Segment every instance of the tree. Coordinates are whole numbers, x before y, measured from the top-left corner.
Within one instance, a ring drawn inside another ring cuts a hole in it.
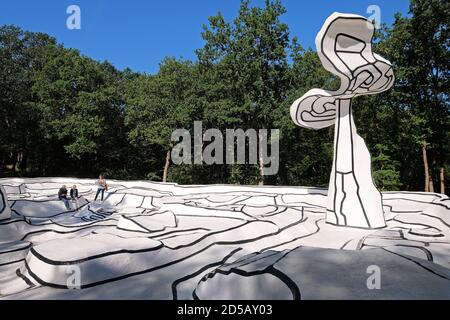
[[[56,43],[55,39],[45,34],[25,32],[14,26],[1,26],[0,31],[0,125],[2,129],[0,133],[0,145],[2,152],[1,166],[10,163],[13,174],[19,169],[21,174],[27,174],[27,169],[30,159],[34,154],[38,153],[41,146],[39,142],[40,133],[35,131],[35,125],[40,116],[31,103],[33,96],[30,90],[35,80],[35,72],[44,64],[44,52],[47,47]]]
[[[127,97],[126,123],[130,128],[128,135],[130,142],[142,149],[155,147],[163,151],[164,157],[162,175],[162,181],[167,181],[169,172],[170,156],[174,145],[171,139],[172,132],[177,129],[191,128],[196,110],[194,95],[195,67],[191,62],[167,58],[161,65],[159,73],[155,76],[144,76],[133,79]]]
[[[377,144],[376,148],[378,152],[376,156],[372,158],[373,166],[373,177],[375,181],[378,188],[383,191],[394,191],[399,190],[400,184],[401,186],[399,172],[397,169],[398,163],[391,161],[390,156],[384,153],[388,151],[387,147],[381,144]]]
[[[188,184],[218,183],[304,185],[327,186],[332,161],[333,129],[328,127],[320,132],[295,128],[289,116],[289,105],[313,86],[336,90],[340,81],[322,68],[316,52],[301,47],[296,38],[290,38],[288,26],[281,20],[286,11],[279,0],[267,0],[257,7],[249,0],[243,0],[235,20],[227,21],[220,13],[210,18],[202,33],[204,44],[197,52],[197,62],[168,59],[163,61],[157,74],[136,73],[127,68],[121,72],[108,62],[95,61],[72,49],[68,49],[46,34],[25,31],[13,26],[0,26],[0,163],[2,175],[27,176],[93,176],[101,172],[115,178],[169,180]],[[377,35],[375,51],[393,63],[397,80],[393,90],[374,96],[354,98],[354,118],[359,131],[373,155],[374,180],[384,189],[397,188],[399,183],[405,190],[434,189],[444,193],[450,167],[450,122],[448,96],[449,37],[448,32],[449,4],[442,0],[411,0],[409,16],[397,15],[393,26],[385,26]],[[280,167],[278,175],[262,177],[261,160],[258,165],[183,165],[170,167],[171,133],[178,128],[191,129],[195,120],[202,120],[204,128],[217,128],[225,135],[225,129],[280,129]]]
[[[103,154],[106,148],[112,152],[120,147],[124,140],[120,134],[124,135],[120,129],[123,125],[123,108],[119,94],[115,84],[119,81],[120,75],[111,65],[106,62],[102,64],[80,55],[78,51],[54,45],[47,48],[45,63],[36,74],[36,81],[32,87],[35,97],[34,106],[42,115],[39,122],[39,127],[42,132],[47,143],[63,147],[59,150],[61,163],[56,163],[58,167],[65,167],[67,171],[74,170],[80,173],[85,172],[99,171],[108,159]],[[76,162],[74,167],[70,166],[70,162]]]
[[[440,192],[445,193],[445,178],[443,172],[449,157],[448,140],[448,134],[450,123],[450,107],[448,99],[449,85],[449,63],[450,59],[449,46],[449,33],[448,22],[450,18],[450,5],[447,1],[439,0],[411,0],[409,17],[396,16],[394,24],[385,42],[381,47],[394,62],[397,76],[396,90],[398,94],[398,102],[403,109],[408,110],[415,127],[415,143],[419,145],[424,171],[424,191],[434,191],[434,184],[439,180],[441,188]]]
[[[250,0],[242,0],[237,18],[231,23],[227,23],[220,13],[216,16],[209,18],[209,27],[205,25],[202,36],[206,43],[204,47],[197,51],[200,65],[206,68],[215,68],[218,79],[222,84],[224,93],[230,98],[224,103],[230,106],[223,118],[230,120],[227,124],[229,128],[239,127],[245,130],[250,129],[272,128],[274,122],[273,113],[280,105],[284,99],[288,83],[288,62],[287,58],[290,45],[288,26],[279,19],[286,11],[279,0],[273,1],[266,0],[264,7],[250,7]],[[258,175],[256,179],[260,184],[264,183],[263,164],[259,155]],[[233,166],[234,171],[239,170],[238,166]],[[242,173],[237,176],[247,175]]]
[[[298,129],[292,120],[288,111],[290,106],[295,99],[304,94],[311,88],[316,87],[326,87],[335,90],[338,86],[338,81],[328,72],[323,68],[316,52],[310,49],[304,50],[294,39],[293,43],[292,56],[293,63],[289,71],[290,85],[286,95],[287,97],[283,102],[280,107],[275,110],[275,121],[274,126],[281,129],[280,162],[284,164],[280,167],[280,173],[276,182],[283,185],[308,185],[321,186],[325,187],[328,183],[332,161],[333,149],[333,128],[326,128],[320,131]]]

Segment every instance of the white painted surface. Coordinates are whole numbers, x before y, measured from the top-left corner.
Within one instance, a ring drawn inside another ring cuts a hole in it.
[[[293,288],[301,292],[301,299],[334,298],[366,299],[377,298],[449,298],[450,286],[450,199],[442,194],[395,192],[383,194],[383,206],[387,227],[380,231],[336,226],[326,223],[327,190],[301,187],[199,186],[182,186],[139,181],[109,181],[110,189],[103,202],[92,202],[95,195],[95,181],[57,178],[39,179],[0,179],[0,183],[6,186],[13,211],[11,218],[0,223],[0,294],[2,298],[85,299],[192,299],[194,295],[202,299],[258,298],[283,299],[299,298],[292,294]],[[60,185],[73,183],[79,186],[87,203],[82,209],[86,214],[79,215],[75,212],[65,212],[55,195]],[[380,264],[386,290],[370,291],[365,288],[366,268],[372,264]],[[82,290],[57,289],[66,287],[68,267],[80,267]],[[213,272],[204,282],[200,279]]]
[[[340,78],[340,88],[336,91],[331,91],[320,89],[313,89],[294,102],[291,108],[291,117],[296,124],[303,127],[313,129],[321,129],[335,124],[334,157],[329,186],[329,196],[327,208],[327,222],[338,225],[373,229],[385,227],[385,223],[382,208],[381,195],[374,184],[371,172],[371,157],[364,141],[357,133],[352,113],[351,99],[356,96],[380,93],[389,89],[395,81],[391,63],[373,52],[371,43],[374,32],[374,25],[364,17],[351,14],[333,13],[325,22],[316,39],[317,52],[324,68]]]

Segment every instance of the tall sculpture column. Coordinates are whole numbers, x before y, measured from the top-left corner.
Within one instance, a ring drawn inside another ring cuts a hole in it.
[[[323,65],[326,69],[340,78],[341,84],[337,91],[329,91],[321,89],[312,89],[299,99],[294,102],[291,108],[291,117],[297,125],[308,128],[319,129],[335,124],[334,157],[328,192],[327,217],[327,223],[344,226],[366,228],[381,228],[386,226],[385,222],[381,195],[373,182],[371,170],[371,157],[368,149],[364,141],[357,133],[352,113],[352,98],[360,95],[375,94],[389,89],[394,84],[394,76],[391,65],[388,61],[373,53],[371,44],[374,32],[374,25],[364,17],[350,14],[333,13],[325,22],[321,30],[316,37],[316,44],[319,57]]]

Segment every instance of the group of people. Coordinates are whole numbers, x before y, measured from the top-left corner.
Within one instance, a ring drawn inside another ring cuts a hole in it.
[[[58,196],[59,200],[63,201],[67,210],[71,210],[70,201],[74,202],[76,205],[76,210],[78,210],[78,201],[77,203],[78,197],[78,190],[76,185],[73,185],[71,189],[70,190],[70,198],[67,197],[68,191],[65,184],[59,189]]]
[[[69,212],[71,209],[71,202],[75,203],[76,210],[78,211],[79,209],[78,201],[79,197],[78,189],[76,185],[72,186],[69,193],[70,197],[69,199],[68,195],[68,191],[66,185],[62,185],[58,192],[58,196],[59,200],[63,201],[66,208]],[[101,202],[104,198],[104,192],[108,190],[108,186],[105,179],[104,175],[100,175],[97,181],[97,186],[98,186],[96,195],[94,201],[97,201],[98,196],[101,195]]]

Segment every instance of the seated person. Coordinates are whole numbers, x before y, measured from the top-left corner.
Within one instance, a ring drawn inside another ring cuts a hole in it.
[[[65,185],[64,185],[59,189],[58,196],[59,200],[61,200],[63,201],[65,205],[67,210],[71,210],[69,200],[67,197],[67,189]]]
[[[76,200],[79,196],[78,195],[78,190],[76,185],[73,185],[70,191],[70,196],[72,200]]]

